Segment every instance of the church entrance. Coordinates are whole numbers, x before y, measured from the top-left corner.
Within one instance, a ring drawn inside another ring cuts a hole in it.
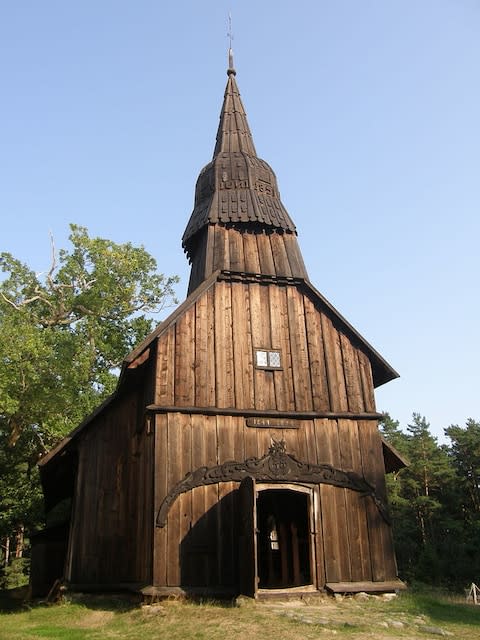
[[[314,553],[314,540],[313,489],[305,485],[256,483],[253,477],[245,477],[240,486],[240,519],[239,542],[240,593],[255,598],[259,590],[281,590],[306,587],[311,587],[316,583]]]
[[[263,589],[282,589],[312,584],[310,508],[311,496],[307,493],[285,488],[275,488],[263,489],[257,485],[256,515],[257,527],[257,556],[258,588]]]

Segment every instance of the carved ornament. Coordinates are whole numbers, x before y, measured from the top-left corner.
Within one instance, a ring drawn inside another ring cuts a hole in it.
[[[285,441],[273,441],[267,454],[260,458],[252,457],[242,462],[230,461],[211,467],[203,466],[189,473],[172,488],[161,504],[157,517],[156,525],[161,528],[166,525],[168,513],[171,506],[178,496],[197,487],[226,482],[240,482],[247,476],[253,477],[256,481],[271,482],[296,482],[316,484],[326,484],[349,489],[359,492],[364,497],[372,498],[383,519],[390,525],[387,507],[383,501],[376,495],[375,490],[364,478],[353,472],[343,471],[326,464],[318,465],[299,461],[293,456],[286,452]]]

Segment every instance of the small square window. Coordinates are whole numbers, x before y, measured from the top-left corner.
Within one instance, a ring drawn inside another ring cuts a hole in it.
[[[278,350],[263,350],[255,349],[255,364],[257,368],[268,369],[281,369],[281,352]]]
[[[256,366],[259,367],[268,367],[268,351],[258,350],[256,352]]]
[[[268,353],[269,365],[270,367],[275,368],[279,368],[281,365],[280,351],[271,351]]]

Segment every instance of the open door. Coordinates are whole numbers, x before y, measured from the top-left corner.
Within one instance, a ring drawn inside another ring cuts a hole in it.
[[[257,531],[256,512],[256,495],[255,482],[254,478],[247,476],[241,483],[239,488],[240,496],[240,535],[239,554],[240,590],[241,594],[254,598],[256,597],[258,584],[257,565],[257,546],[256,535]]]
[[[258,532],[257,539],[257,569],[260,589],[281,589],[311,585],[313,581],[312,560],[312,548],[310,495],[306,493],[284,488],[270,488],[257,491],[256,512]]]

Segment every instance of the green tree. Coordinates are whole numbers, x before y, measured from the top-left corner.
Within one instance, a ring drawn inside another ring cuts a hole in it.
[[[451,441],[450,455],[458,477],[464,488],[466,497],[465,504],[468,513],[475,517],[480,513],[480,423],[468,418],[465,428],[453,424],[444,430],[445,434]]]
[[[415,515],[407,489],[408,485],[408,469],[403,468],[398,471],[387,474],[386,481],[390,510],[393,526],[393,530],[397,561],[399,568],[400,576],[405,579],[410,579],[415,570],[415,560],[418,556],[418,529]],[[409,461],[409,440],[407,434],[401,430],[399,422],[393,419],[386,413],[379,425],[384,438]]]
[[[453,468],[446,447],[439,445],[437,439],[430,433],[430,426],[426,419],[415,412],[405,432],[401,431],[397,422],[388,417],[382,426],[384,437],[408,459],[409,466],[386,480],[391,507],[398,563],[401,575],[408,580],[420,580],[425,582],[452,581],[455,555],[452,551],[452,546],[459,541],[459,522],[456,512],[457,496]]]
[[[437,438],[430,433],[430,426],[426,418],[415,412],[412,417],[412,423],[407,426],[410,459],[411,463],[408,469],[408,480],[409,498],[416,513],[422,545],[425,546],[434,540],[436,533],[436,525],[435,515],[440,511],[445,491],[446,482],[451,481],[453,476],[446,450],[438,445]]]
[[[36,274],[26,265],[8,253],[0,254],[0,265],[3,275],[0,287],[0,536],[3,537],[4,561],[9,538],[19,539],[19,532],[37,523],[39,490],[36,469],[37,459],[73,428],[115,388],[118,368],[126,354],[152,329],[152,314],[174,302],[174,286],[179,279],[156,273],[156,260],[142,247],[134,247],[131,243],[117,244],[109,240],[90,237],[85,228],[71,225],[71,249],[56,252],[52,244],[52,262],[45,274]]]
[[[450,439],[451,443],[449,454],[455,473],[455,481],[456,491],[455,502],[450,512],[455,514],[455,522],[457,533],[453,554],[456,559],[455,575],[462,578],[464,585],[480,579],[480,553],[479,549],[480,533],[480,424],[472,419],[468,419],[464,428],[454,424],[445,429],[445,435]]]
[[[403,455],[407,455],[408,447],[408,439],[404,431],[400,427],[399,421],[392,418],[388,413],[384,413],[382,419],[379,424],[379,427],[384,438]]]

